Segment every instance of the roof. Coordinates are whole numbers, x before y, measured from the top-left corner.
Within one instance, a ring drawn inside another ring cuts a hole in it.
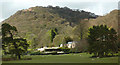
[[[71,41],[73,42],[68,42],[67,44],[77,43],[81,41]]]
[[[72,44],[72,42],[68,42],[68,44]]]

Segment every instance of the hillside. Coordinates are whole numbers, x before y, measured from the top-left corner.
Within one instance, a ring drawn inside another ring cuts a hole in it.
[[[90,26],[95,25],[105,24],[106,25],[109,27],[111,27],[115,29],[117,32],[118,30],[118,22],[119,16],[118,18],[118,13],[120,10],[114,10],[112,11],[108,14],[104,16],[98,17],[99,18],[89,20],[89,22]]]
[[[37,7],[32,7],[28,9],[21,10],[17,12],[13,15],[7,19],[2,22],[5,23],[5,22],[15,26],[18,30],[18,32],[20,36],[25,38],[32,43],[32,48],[44,46],[51,46],[53,44],[57,46],[61,44],[61,43],[65,43],[65,37],[70,37],[75,41],[76,41],[80,40],[81,36],[80,35],[81,31],[83,33],[83,37],[84,39],[87,35],[87,29],[91,26],[101,24],[107,24],[110,28],[111,26],[117,30],[117,22],[118,18],[117,13],[118,10],[115,10],[111,12],[111,13],[104,16],[99,17],[96,15],[92,13],[83,11],[84,10],[78,11],[80,10],[73,10],[66,7],[62,8],[61,8],[57,6],[56,7],[48,6],[49,7],[35,6]],[[57,34],[53,40],[53,43],[50,42],[50,36],[49,34],[51,29],[57,29],[58,34]],[[82,29],[83,31],[80,30]]]
[[[83,11],[75,10],[75,11],[66,7],[62,8],[58,7],[59,6],[54,7],[50,6],[46,7],[36,6],[37,7],[32,7],[28,9],[21,10],[17,12],[13,15],[4,21],[3,22],[3,23],[6,22],[17,27],[18,31],[20,36],[27,38],[29,40],[33,40],[30,42],[34,43],[35,47],[38,46],[38,47],[44,45],[42,46],[47,46],[51,45],[50,41],[50,37],[49,32],[50,30],[56,28],[58,30],[58,34],[54,39],[53,43],[58,46],[59,44],[64,43],[64,37],[67,36],[73,37],[75,35],[72,33],[73,28],[80,23],[81,20],[91,18],[95,18],[98,16],[94,14],[89,12],[86,12],[82,10]]]

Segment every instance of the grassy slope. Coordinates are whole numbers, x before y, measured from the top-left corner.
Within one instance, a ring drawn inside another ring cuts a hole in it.
[[[31,56],[32,58],[32,60],[23,60],[17,61],[19,60],[15,61],[3,61],[3,63],[118,63],[118,57],[111,57],[107,58],[109,57],[105,58],[91,58],[90,59],[91,55],[85,53],[81,53],[79,54],[73,54],[59,55],[41,55]]]

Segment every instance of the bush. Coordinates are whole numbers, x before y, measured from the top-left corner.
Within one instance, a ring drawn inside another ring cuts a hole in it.
[[[62,48],[58,48],[60,49],[66,53],[70,53],[70,49],[69,48],[65,48],[61,47]]]
[[[29,54],[31,55],[48,55],[46,53],[38,51],[31,53]]]
[[[52,55],[56,55],[58,53],[56,51],[52,51]]]
[[[40,51],[35,52],[29,54],[31,55],[40,55],[41,54]]]
[[[7,61],[18,60],[16,58],[2,58],[2,61]]]
[[[24,60],[32,60],[32,58],[23,58],[25,59],[21,59]]]

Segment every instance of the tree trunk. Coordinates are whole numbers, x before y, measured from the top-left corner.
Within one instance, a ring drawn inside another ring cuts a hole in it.
[[[97,53],[95,51],[94,56],[97,57]]]
[[[111,52],[112,56],[114,56],[113,53],[112,54]]]
[[[81,41],[83,39],[83,35],[81,30]]]
[[[21,58],[20,53],[18,56],[19,61]]]
[[[106,58],[108,55],[108,53],[106,51],[105,54]]]
[[[100,52],[99,51],[98,55],[101,59],[104,55],[104,53]]]

